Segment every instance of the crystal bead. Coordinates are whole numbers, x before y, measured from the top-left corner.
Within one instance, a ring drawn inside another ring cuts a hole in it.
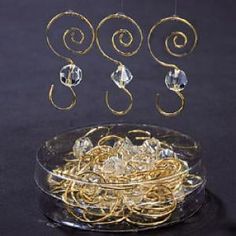
[[[83,138],[80,138],[76,140],[74,145],[73,148],[73,153],[75,157],[79,157],[83,155],[87,152],[93,148],[93,145],[91,140],[87,137]]]
[[[153,155],[156,155],[158,152],[160,148],[160,142],[155,138],[151,138],[149,139],[144,141],[144,143],[142,145],[144,149],[147,153],[149,153]]]
[[[161,158],[165,159],[166,158],[174,157],[174,152],[172,150],[168,149],[165,149],[161,150],[159,154]]]
[[[154,157],[149,154],[143,153],[144,154],[137,155],[132,158],[132,163],[133,161],[132,165],[135,167],[135,171],[148,171],[152,170],[155,166],[154,163],[155,165],[156,159]]]
[[[130,148],[132,145],[133,147],[133,145],[130,139],[126,137],[124,139],[116,141],[113,146],[115,148],[121,147],[124,148]]]
[[[116,148],[118,148],[120,154],[121,153],[122,155],[124,160],[128,161],[130,158],[130,156],[134,156],[140,153],[142,147],[140,146],[133,145],[133,144],[129,138],[126,137],[122,140],[116,141],[113,147]]]
[[[63,85],[68,86],[76,86],[81,82],[82,78],[82,70],[77,66],[73,64],[69,64],[62,67],[62,69],[60,71],[60,80]]]
[[[126,153],[127,152],[133,147],[133,145],[130,139],[126,137],[125,138],[114,143],[113,147],[116,148],[118,148],[121,153],[124,152]]]
[[[108,174],[117,175],[121,175],[125,174],[125,164],[123,160],[118,156],[113,156],[109,157],[104,163],[103,168],[104,173]]]
[[[111,78],[118,87],[121,88],[125,87],[128,83],[132,80],[133,76],[129,70],[128,68],[123,65],[119,65],[116,71],[111,74]]]
[[[185,72],[181,70],[175,69],[173,70],[175,71],[169,71],[165,78],[165,82],[168,89],[176,91],[182,91],[184,89],[188,82]]]

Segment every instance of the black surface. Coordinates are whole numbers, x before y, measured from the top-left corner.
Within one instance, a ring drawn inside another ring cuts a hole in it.
[[[149,231],[144,235],[212,235],[216,236],[229,235],[236,235],[235,169],[236,163],[235,157],[236,147],[235,142],[236,82],[236,41],[235,12],[236,2],[232,0],[205,1],[189,0],[179,0],[179,15],[188,18],[197,27],[200,37],[199,46],[193,54],[180,60],[180,64],[189,75],[189,85],[186,89],[187,105],[185,111],[178,117],[171,119],[161,117],[156,111],[154,105],[154,98],[157,91],[161,93],[163,104],[175,103],[176,97],[166,89],[163,80],[167,70],[154,63],[149,54],[145,45],[137,56],[124,60],[135,76],[134,80],[129,86],[135,97],[134,109],[126,116],[122,118],[114,117],[106,108],[104,102],[104,95],[106,88],[111,91],[115,102],[122,98],[114,95],[119,92],[109,78],[110,74],[116,68],[113,64],[102,58],[95,47],[86,57],[77,59],[77,63],[84,70],[84,79],[81,84],[76,90],[79,96],[78,106],[72,112],[59,112],[50,105],[47,99],[48,86],[53,82],[58,83],[58,70],[66,63],[52,54],[46,45],[44,30],[49,19],[57,13],[69,9],[79,12],[89,17],[94,26],[107,15],[121,10],[119,0],[20,0],[1,0],[0,5],[0,123],[0,236],[31,235],[96,235],[96,233],[83,232],[52,226],[41,213],[37,206],[33,177],[36,150],[43,141],[65,130],[94,123],[105,122],[141,122],[160,125],[179,130],[192,136],[201,142],[204,154],[204,161],[208,170],[208,182],[207,187],[210,191],[207,204],[199,214],[185,223],[168,228],[154,231]],[[173,0],[148,0],[144,1],[124,0],[125,12],[137,20],[144,30],[146,36],[147,31],[156,20],[173,14]],[[66,90],[62,88],[59,95],[64,96],[68,95]]]

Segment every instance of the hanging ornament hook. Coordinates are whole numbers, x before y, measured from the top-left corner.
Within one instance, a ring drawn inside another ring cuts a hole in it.
[[[117,14],[112,14],[108,16],[101,20],[96,29],[96,42],[99,50],[103,56],[112,62],[118,65],[117,69],[111,74],[111,78],[115,84],[127,94],[129,98],[130,103],[127,109],[122,111],[117,111],[109,106],[109,95],[106,91],[105,100],[106,104],[110,111],[115,115],[119,116],[126,115],[130,111],[132,107],[133,99],[132,95],[129,91],[125,86],[132,80],[133,76],[127,67],[120,61],[112,57],[105,52],[101,45],[100,38],[100,30],[103,25],[108,21],[116,19],[126,20],[127,21],[134,25],[140,36],[140,40],[136,47],[132,49],[132,45],[135,43],[133,35],[130,30],[125,28],[121,28],[115,31],[112,35],[111,41],[113,49],[121,56],[129,57],[135,55],[139,50],[142,44],[143,40],[143,36],[142,31],[139,25],[130,17],[122,13],[115,13]]]
[[[82,79],[82,70],[77,66],[76,66],[71,58],[58,51],[53,45],[50,39],[49,34],[53,25],[62,18],[66,18],[71,17],[75,19],[78,19],[84,23],[85,23],[88,28],[91,35],[91,38],[87,46],[83,48],[82,44],[86,44],[86,38],[85,34],[81,28],[77,27],[70,27],[63,32],[62,37],[62,42],[65,49],[72,53],[79,55],[83,55],[87,53],[92,47],[95,39],[95,32],[92,25],[87,18],[80,14],[76,12],[71,11],[67,11],[58,14],[51,19],[48,24],[46,28],[46,37],[47,43],[49,47],[55,55],[64,60],[70,64],[64,65],[60,71],[60,82],[65,86],[69,88],[72,94],[72,101],[70,105],[65,107],[57,106],[53,99],[54,84],[52,84],[49,90],[49,100],[54,107],[60,110],[69,110],[73,108],[76,104],[77,97],[72,87],[79,85]]]
[[[180,92],[186,87],[188,81],[185,72],[179,69],[177,65],[165,62],[157,57],[154,52],[151,45],[151,38],[154,31],[161,25],[168,22],[179,22],[183,24],[188,26],[191,30],[193,34],[194,39],[191,45],[189,50],[184,52],[178,53],[180,52],[174,52],[169,45],[170,45],[171,41],[173,46],[176,49],[185,49],[188,44],[188,37],[184,32],[178,31],[171,32],[166,38],[164,42],[165,48],[168,53],[173,56],[178,58],[186,56],[192,52],[195,48],[197,44],[198,38],[196,30],[190,22],[185,19],[176,16],[177,0],[175,2],[175,15],[173,16],[162,19],[160,21],[153,25],[149,32],[148,37],[148,47],[151,55],[156,62],[165,67],[173,69],[165,76],[165,82],[168,89],[176,93],[176,95],[181,99],[181,105],[179,109],[174,112],[167,112],[163,110],[160,106],[160,96],[161,95],[157,94],[157,100],[156,107],[160,114],[169,117],[173,117],[177,115],[184,109],[185,101],[184,95]]]

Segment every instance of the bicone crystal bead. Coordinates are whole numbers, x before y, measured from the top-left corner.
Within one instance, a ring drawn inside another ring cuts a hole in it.
[[[82,156],[87,152],[93,148],[93,144],[91,140],[87,137],[83,138],[80,138],[75,141],[73,148],[73,152],[74,156],[78,158],[78,157]]]
[[[68,86],[76,86],[81,82],[82,78],[82,70],[77,66],[73,64],[69,64],[62,67],[62,69],[60,71],[60,80],[63,85]]]
[[[115,143],[113,147],[118,149],[121,154],[122,154],[124,159],[129,159],[130,157],[129,158],[130,154],[132,156],[137,155],[140,151],[142,147],[140,146],[133,145],[132,141],[127,137],[126,137],[122,140],[120,140],[116,142]]]
[[[170,158],[175,156],[175,153],[171,150],[167,148],[168,149],[165,149],[161,150],[159,154],[160,156],[160,158],[165,159],[166,158]]]
[[[185,72],[181,70],[175,69],[173,70],[175,71],[169,71],[165,78],[165,82],[168,89],[176,91],[182,91],[184,89],[188,82]]]
[[[123,175],[125,172],[125,164],[123,160],[118,156],[111,156],[111,157],[107,159],[104,163],[103,167],[103,171],[107,174],[119,175]]]
[[[158,140],[155,138],[152,138],[148,139],[145,141],[144,142],[142,145],[147,153],[154,155],[158,155],[157,154],[160,148],[160,144],[159,140]]]
[[[125,87],[128,83],[130,83],[133,78],[133,76],[128,68],[123,65],[119,65],[116,71],[111,74],[111,78],[118,87],[121,88]]]
[[[124,139],[116,141],[113,146],[113,148],[119,149],[120,153],[121,152],[125,151],[126,152],[130,150],[133,146],[132,142],[131,141],[128,137],[125,137]]]

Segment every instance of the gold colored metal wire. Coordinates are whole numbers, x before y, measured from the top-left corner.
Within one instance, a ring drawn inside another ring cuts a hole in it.
[[[80,18],[79,19],[83,22],[85,22],[88,26],[91,33],[91,41],[87,48],[75,50],[76,49],[71,48],[68,42],[70,38],[70,43],[72,43],[77,46],[81,46],[84,43],[85,39],[85,35],[83,31],[79,28],[77,27],[71,27],[64,32],[63,35],[62,39],[64,47],[71,52],[76,54],[83,55],[87,53],[92,47],[95,40],[95,32],[92,25],[87,18],[80,14],[76,12],[71,11],[67,11],[58,14],[51,19],[48,24],[46,28],[46,37],[47,43],[49,47],[55,55],[62,59],[66,61],[71,65],[74,65],[73,59],[64,55],[63,55],[56,50],[50,40],[49,35],[50,30],[53,25],[60,19],[67,16]],[[65,107],[62,107],[56,104],[53,99],[54,84],[51,85],[49,92],[49,100],[54,107],[60,110],[71,110],[76,104],[77,96],[74,91],[71,84],[70,72],[67,79],[67,82],[65,86],[69,88],[72,94],[72,100],[71,104]],[[76,37],[78,33],[80,35],[80,39],[78,40],[77,41]]]
[[[86,137],[90,137],[90,136],[95,134],[99,131],[104,130],[102,131],[106,131],[105,134],[101,134],[100,137],[102,137],[104,135],[108,135],[109,131],[110,133],[110,128],[109,128],[105,126],[99,126],[95,128],[90,129],[87,133],[86,131],[86,134],[83,136]]]
[[[53,52],[55,55],[65,60],[70,64],[74,64],[73,60],[72,59],[61,54],[55,50],[50,40],[49,35],[50,30],[53,25],[61,18],[66,16],[75,17],[79,18],[81,20],[87,24],[91,33],[91,41],[88,47],[82,50],[76,50],[70,47],[68,42],[67,41],[69,37],[71,41],[77,45],[81,45],[83,44],[85,39],[85,35],[81,29],[77,27],[72,27],[66,30],[63,35],[63,43],[65,47],[65,48],[74,53],[82,55],[86,54],[92,47],[95,39],[95,33],[92,25],[88,19],[82,15],[76,12],[71,11],[67,11],[58,14],[51,19],[48,24],[46,28],[46,39],[49,47]],[[81,36],[79,42],[75,37],[78,32]]]
[[[130,17],[125,15],[122,13],[115,13],[117,14],[112,14],[108,16],[101,20],[96,29],[96,42],[99,50],[104,57],[116,64],[123,67],[123,63],[107,54],[103,49],[100,42],[100,30],[103,25],[108,21],[112,20],[113,19],[122,19],[127,21],[134,25],[137,29],[140,36],[140,40],[138,45],[137,48],[132,50],[133,51],[128,51],[124,52],[117,46],[116,42],[116,38],[118,38],[118,42],[123,48],[127,49],[131,47],[134,41],[134,39],[132,33],[127,29],[119,29],[113,33],[111,41],[112,41],[112,45],[115,50],[118,54],[122,56],[129,57],[134,55],[138,52],[142,45],[143,39],[143,34],[141,29],[137,22]],[[109,95],[108,91],[106,91],[105,100],[106,104],[109,109],[114,115],[121,116],[125,115],[132,109],[133,99],[132,95],[128,89],[124,86],[120,86],[120,90],[121,89],[127,94],[130,101],[128,107],[124,110],[118,111],[112,108],[109,103]],[[127,37],[127,39],[125,42],[125,37]]]
[[[172,52],[169,46],[170,39],[171,40],[172,40],[175,47],[180,49],[185,47],[188,43],[188,39],[185,33],[179,31],[173,32],[165,39],[165,48],[170,55],[177,57],[183,57],[189,54],[194,50],[197,45],[198,38],[196,30],[192,24],[188,21],[185,19],[181,18],[177,16],[172,16],[160,20],[160,21],[153,25],[148,35],[148,47],[150,52],[152,56],[155,60],[157,62],[161,65],[165,67],[173,68],[179,70],[178,66],[174,64],[170,64],[163,61],[158,58],[153,51],[151,45],[151,38],[154,31],[157,28],[162,24],[168,22],[174,21],[175,22],[180,22],[189,26],[193,33],[194,37],[194,39],[193,44],[188,52],[180,53],[176,53]],[[183,43],[177,43],[182,39]]]
[[[64,165],[52,170],[56,177],[55,179],[54,175],[48,175],[48,181],[52,194],[61,199],[64,203],[69,216],[81,222],[97,225],[103,225],[114,224],[124,222],[141,227],[148,226],[154,226],[162,224],[170,219],[180,200],[175,197],[174,193],[184,187],[189,190],[189,193],[183,193],[183,199],[185,194],[189,194],[203,183],[202,177],[189,173],[189,169],[187,164],[175,155],[166,159],[161,159],[156,162],[152,170],[138,171],[123,176],[121,175],[112,174],[107,178],[101,168],[94,172],[94,166],[102,166],[107,159],[118,154],[120,148],[114,148],[110,142],[118,141],[121,142],[126,138],[110,132],[101,126],[97,129],[92,129],[86,133],[83,137],[95,134],[99,131],[104,130],[107,134],[102,133],[96,145],[81,157],[69,160]],[[147,137],[151,138],[151,134],[147,131],[139,129],[129,130],[128,133],[139,138],[143,135],[143,139]],[[132,158],[127,162],[131,166],[140,165],[140,161],[136,163]],[[169,145],[161,141],[160,146],[165,148]],[[147,158],[146,154],[139,158]]]
[[[54,107],[60,110],[70,110],[76,105],[77,101],[77,97],[72,87],[71,86],[67,86],[70,90],[72,94],[72,100],[71,104],[65,107],[62,107],[56,104],[53,99],[54,84],[52,84],[50,88],[48,96],[49,96],[49,100]]]
[[[114,140],[119,141],[117,140],[122,140],[122,138],[117,135],[108,135],[106,136],[101,138],[98,142],[98,146],[104,145],[105,143],[113,140],[114,142]]]
[[[151,55],[154,59],[156,62],[165,67],[180,70],[178,66],[174,64],[168,63],[163,61],[156,56],[152,49],[151,42],[152,35],[155,30],[161,25],[168,22],[179,22],[184,24],[188,26],[192,31],[194,37],[193,42],[188,52],[179,53],[173,52],[170,48],[170,41],[172,41],[174,47],[178,49],[182,49],[186,47],[188,43],[188,39],[187,35],[183,32],[179,31],[172,32],[166,37],[165,42],[165,48],[167,52],[171,55],[175,57],[182,57],[186,56],[192,52],[195,48],[197,46],[198,38],[196,30],[192,24],[188,21],[187,20],[174,15],[174,16],[169,17],[162,19],[153,25],[149,32],[148,37],[148,47]],[[171,117],[173,117],[177,115],[184,109],[185,101],[184,95],[179,91],[172,89],[173,92],[179,97],[181,101],[181,105],[179,109],[174,112],[167,112],[163,110],[160,106],[159,99],[160,94],[157,94],[157,98],[156,107],[159,112],[164,116]]]
[[[132,135],[133,133],[135,136],[135,140],[145,140],[151,137],[151,133],[147,131],[139,129],[135,129],[137,130],[131,130],[127,133],[130,134]],[[145,136],[140,136],[137,134],[143,135]]]
[[[109,93],[107,90],[105,96],[105,100],[106,104],[109,109],[114,115],[121,116],[125,115],[132,109],[133,103],[133,97],[129,90],[124,87],[120,88],[125,92],[125,95],[126,93],[128,97],[130,101],[129,100],[129,104],[127,108],[128,109],[118,111],[118,110],[113,109],[109,103]]]
[[[130,17],[125,15],[121,13],[115,13],[117,14],[112,14],[108,16],[101,20],[96,29],[96,42],[99,49],[99,50],[104,57],[118,65],[122,65],[124,64],[120,61],[113,58],[106,53],[105,52],[102,48],[101,44],[100,43],[100,30],[103,25],[108,21],[114,19],[121,19],[126,20],[134,25],[137,29],[139,33],[140,37],[140,41],[137,48],[135,50],[128,52],[124,52],[118,48],[117,44],[116,46],[115,38],[118,37],[119,41],[118,41],[123,47],[127,48],[131,46],[134,41],[133,35],[132,34],[129,30],[125,29],[120,29],[114,32],[112,36],[112,45],[115,50],[121,55],[127,57],[133,56],[134,55],[138,52],[142,45],[143,39],[143,34],[141,29],[137,22]],[[128,41],[127,42],[123,41],[126,36],[128,37]]]
[[[185,105],[185,98],[182,93],[178,91],[174,91],[176,94],[180,99],[181,104],[178,110],[177,110],[173,112],[168,112],[163,110],[160,105],[160,94],[157,94],[156,99],[156,108],[159,112],[161,114],[164,116],[168,117],[172,117],[176,116],[184,109]]]

